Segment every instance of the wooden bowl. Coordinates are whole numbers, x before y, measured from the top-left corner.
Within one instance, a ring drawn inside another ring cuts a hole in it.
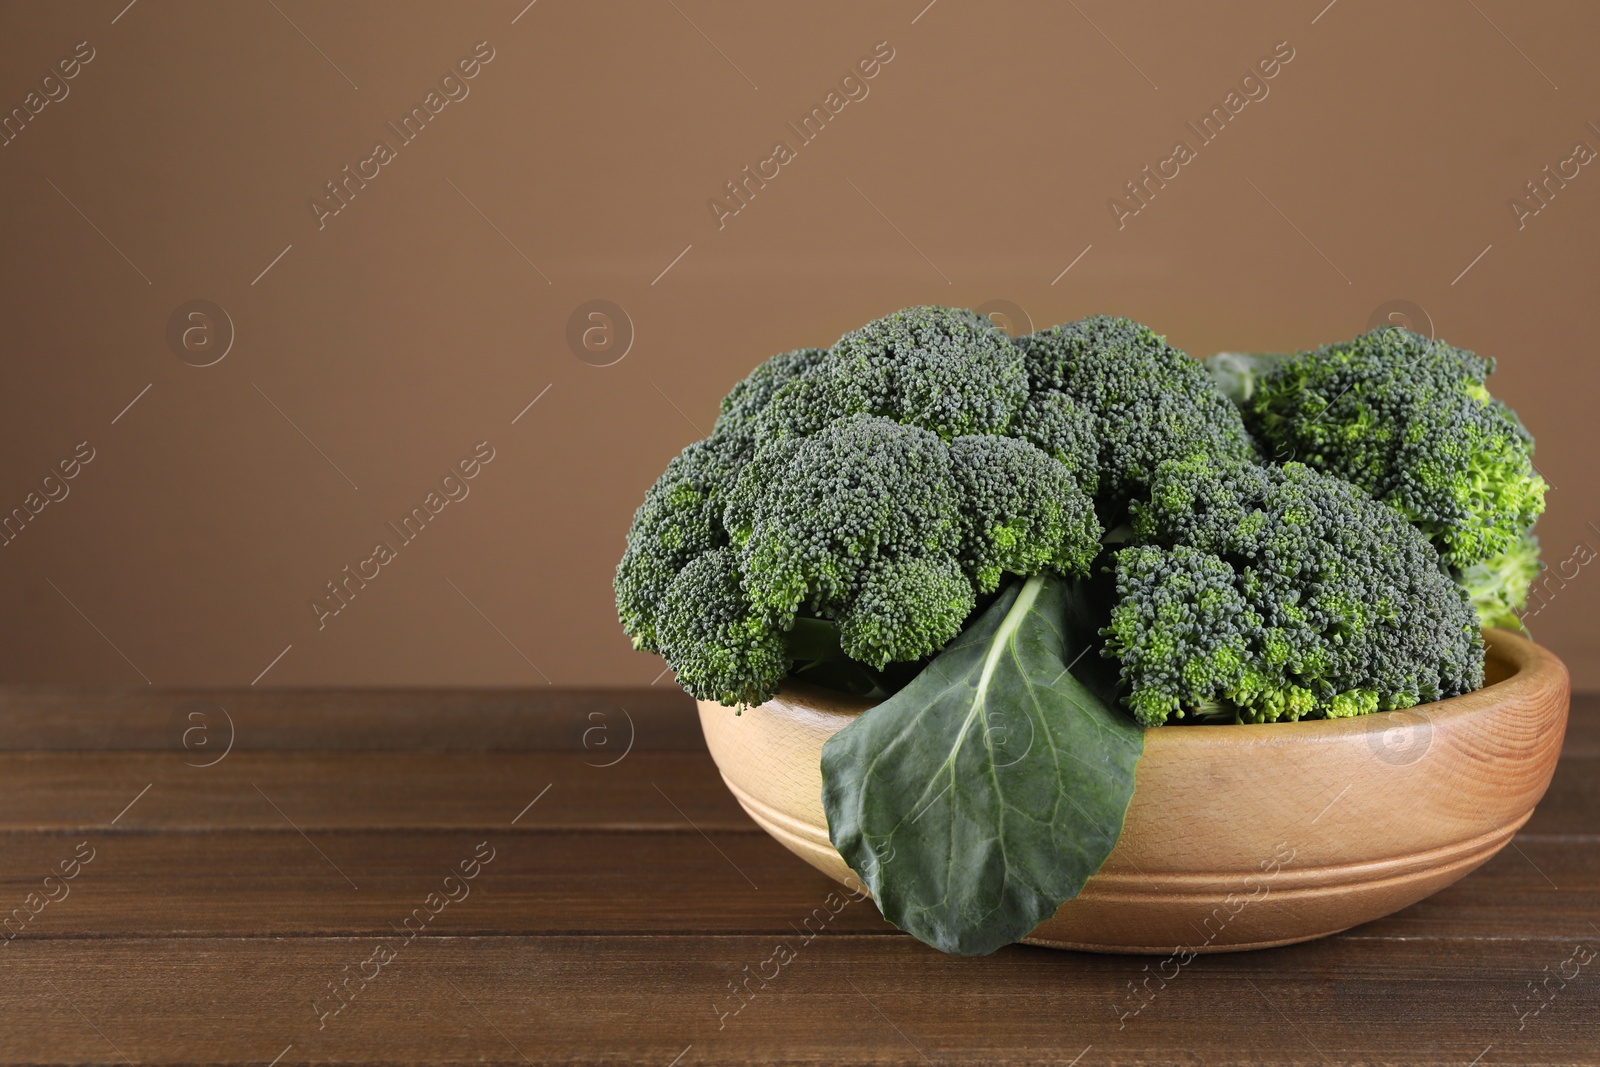
[[[1486,686],[1470,694],[1413,708],[1350,719],[1252,725],[1172,726],[1149,730],[1124,828],[1115,850],[1079,894],[1023,940],[1031,944],[1092,951],[1160,954],[1238,950],[1286,944],[1332,934],[1391,913],[1446,887],[1493,856],[1528,819],[1551,779],[1561,747],[1569,704],[1568,672],[1554,654],[1505,630],[1487,630]],[[821,797],[820,758],[823,742],[871,704],[796,683],[766,704],[743,712],[702,701],[699,714],[709,748],[728,787],[753,819],[795,854],[838,881],[861,885],[830,842]]]

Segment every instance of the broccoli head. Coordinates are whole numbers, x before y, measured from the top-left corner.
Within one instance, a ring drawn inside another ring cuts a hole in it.
[[[1017,340],[1024,356],[1033,401],[1013,432],[1047,448],[1052,435],[1049,404],[1040,402],[1054,393],[1063,394],[1088,413],[1092,421],[1092,440],[1096,442],[1100,494],[1110,511],[1143,493],[1162,461],[1199,452],[1225,459],[1247,460],[1255,451],[1237,411],[1214,384],[1201,363],[1172,346],[1148,328],[1123,317],[1095,316],[1043,330]]]
[[[842,337],[823,361],[775,394],[764,415],[770,433],[776,436],[813,434],[830,422],[856,414],[878,415],[931,431],[947,441],[962,434],[1004,433],[1028,392],[1021,354],[1006,334],[986,318],[968,310],[928,306],[911,308],[888,315]]]
[[[741,554],[746,587],[753,601],[785,626],[801,608],[831,618],[850,604],[880,561],[927,556],[954,558],[960,542],[959,499],[951,471],[949,448],[933,433],[876,416],[859,415],[831,423],[813,437],[777,442],[746,469],[730,503],[729,513]]]
[[[1465,572],[1498,557],[1514,555],[1543,509],[1547,485],[1532,465],[1533,440],[1512,411],[1489,394],[1484,383],[1494,363],[1469,351],[1399,328],[1384,326],[1351,340],[1292,356],[1217,356],[1209,364],[1221,383],[1240,403],[1248,426],[1277,461],[1296,460],[1344,479],[1393,506],[1433,540],[1448,565]]]
[[[1188,716],[1257,722],[1310,717],[1337,717],[1399,708],[1469,692],[1482,684],[1482,645],[1475,614],[1466,593],[1442,567],[1437,551],[1402,514],[1343,481],[1298,463],[1269,468],[1198,455],[1165,462],[1156,472],[1148,499],[1132,505],[1134,544],[1113,556],[1118,596],[1106,634],[1106,655],[1120,660],[1125,702],[1146,726]]]
[[[1022,354],[1002,331],[971,311],[928,307],[899,312],[846,335],[831,350],[801,349],[770,358],[729,393],[710,438],[687,447],[648,494],[638,513],[615,582],[620,619],[637,647],[661,653],[693,696],[731,703],[758,702],[774,693],[791,665],[792,634],[799,623],[826,623],[844,655],[877,669],[930,657],[957,635],[982,596],[996,591],[1005,574],[1085,574],[1099,549],[1100,529],[1090,496],[1098,471],[1093,422],[1078,403],[1059,391],[1029,399]],[[1027,437],[1005,436],[1025,407],[1031,413]]]

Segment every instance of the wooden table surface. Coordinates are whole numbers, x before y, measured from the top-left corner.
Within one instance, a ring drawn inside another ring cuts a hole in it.
[[[648,691],[88,691],[13,687],[0,694],[0,1063],[521,1063],[682,1065],[771,1063],[1332,1064],[1600,1064],[1600,697],[1578,697],[1555,784],[1512,846],[1458,884],[1396,915],[1315,944],[1196,959],[1160,984],[1157,958],[1095,956],[1013,946],[987,958],[947,958],[886,926],[869,903],[840,903],[828,881],[759,832],[725,791],[701,743],[691,703],[664,685]]]

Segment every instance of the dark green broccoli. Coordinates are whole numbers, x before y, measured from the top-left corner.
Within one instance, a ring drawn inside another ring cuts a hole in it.
[[[1015,438],[975,435],[956,438],[950,445],[952,468],[964,503],[960,510],[961,562],[979,593],[995,592],[1004,574],[1025,576],[1049,571],[1064,575],[1086,575],[1099,547],[1100,530],[1090,498],[1083,493],[1073,471],[1032,444]]]
[[[1225,703],[1243,705],[1269,688],[1265,675],[1254,666],[1259,650],[1263,622],[1238,587],[1238,577],[1231,565],[1220,557],[1187,546],[1163,547],[1135,545],[1120,550],[1114,555],[1118,602],[1105,633],[1108,647],[1120,662],[1125,683],[1122,702],[1142,725],[1162,725],[1170,717],[1216,717]],[[1270,717],[1299,718],[1313,709],[1309,691],[1279,685],[1287,715]]]
[[[858,415],[829,424],[813,437],[777,442],[746,469],[730,501],[729,513],[750,599],[785,629],[799,610],[832,619],[849,606],[880,562],[921,557],[954,559],[960,544],[960,498],[952,476],[948,446],[930,431],[874,416]],[[927,654],[958,630],[960,618],[948,634],[930,636],[928,646],[907,659]]]
[[[721,521],[726,498],[761,439],[755,420],[779,388],[807,372],[825,357],[828,350],[811,348],[781,353],[759,365],[727,394],[710,438],[692,443],[673,459],[647,494],[635,517],[614,583],[620,621],[637,649],[660,652],[657,623],[668,583],[691,559],[729,542]]]
[[[728,439],[713,437],[690,444],[670,462],[637,509],[614,583],[619,619],[637,649],[654,652],[662,650],[657,631],[662,599],[672,578],[691,560],[729,542],[721,521],[725,498],[739,473],[738,450]]]
[[[924,306],[898,312],[844,336],[832,350],[803,349],[770,358],[728,394],[711,438],[688,447],[650,491],[639,512],[616,581],[619,616],[638,648],[661,652],[691,694],[728,703],[754,702],[774,693],[796,655],[795,627],[834,634],[841,654],[875,669],[918,661],[936,652],[958,633],[982,595],[995,592],[1005,574],[1084,574],[1099,548],[1100,530],[1089,495],[1098,471],[1092,419],[1060,392],[1029,399],[1022,354],[991,322],[969,311]],[[1027,440],[1004,435],[1025,405],[1032,414]],[[716,553],[716,569],[688,564]]]
[[[713,428],[713,437],[736,439],[742,458],[747,458],[765,436],[759,424],[759,418],[777,392],[792,381],[809,373],[827,358],[830,350],[819,348],[802,348],[773,356],[760,365],[733,388],[721,402],[719,415]]]
[[[1098,549],[1099,528],[1090,502],[1066,467],[1023,440],[979,435],[959,436],[948,446],[933,432],[878,416],[856,415],[830,423],[812,437],[772,441],[744,471],[728,502],[726,524],[740,550],[745,588],[753,604],[786,630],[798,614],[838,621],[844,654],[875,667],[929,656],[953,638],[976,605],[976,594],[995,592],[1003,574],[1085,574]]]
[[[957,562],[949,556],[912,556],[879,561],[861,576],[857,594],[838,616],[841,649],[848,657],[880,669],[892,662],[913,662],[935,653],[958,634],[976,604],[973,588]]]
[[[1021,354],[1006,334],[988,319],[967,310],[928,306],[910,308],[888,315],[840,338],[827,358],[791,384],[778,391],[762,417],[773,436],[813,434],[832,421],[858,414],[878,415],[926,429],[948,441],[961,434],[1004,433],[1028,394]]]
[[[1014,420],[1012,433],[1042,450],[1071,471],[1086,494],[1095,495],[1100,480],[1099,447],[1095,418],[1088,410],[1065,394],[1053,389],[1044,389],[1031,396]]]
[[[669,583],[661,601],[657,631],[661,654],[676,668],[680,685],[698,696],[728,704],[760,703],[772,694],[772,680],[785,674],[789,663],[783,632],[772,626],[764,613],[754,609],[744,593],[737,555],[730,547],[715,548],[689,561]]]
[[[1201,365],[1143,325],[1124,318],[1095,316],[1040,331],[1016,341],[1024,354],[1031,393],[1037,403],[1053,390],[1072,399],[1092,417],[1092,438],[1096,443],[1103,516],[1144,491],[1162,461],[1198,452],[1245,461],[1255,453],[1237,410],[1218,390]],[[1012,431],[1045,447],[1053,432],[1049,418],[1036,422],[1021,417]],[[1049,409],[1032,407],[1033,418]]]
[[[741,471],[733,487],[723,487],[725,543],[711,548],[715,569],[695,560],[673,578],[658,564],[640,581],[634,558],[675,561],[679,554],[660,552],[656,510],[643,509],[634,536],[650,547],[636,553],[632,542],[618,581],[619,606],[656,627],[647,633],[635,622],[636,643],[644,632],[678,672],[680,683],[698,698],[754,703],[773,694],[790,666],[784,638],[802,618],[835,623],[842,654],[874,668],[926,658],[951,641],[976,607],[978,594],[995,591],[1003,573],[1085,573],[1100,545],[1092,505],[1066,467],[1028,443],[1010,438],[963,435],[949,445],[929,430],[862,413],[828,423],[813,436],[768,439]],[[659,589],[653,613],[632,603]],[[659,492],[669,500],[682,477]]]
[[[1436,549],[1400,513],[1345,482],[1295,462],[1271,468],[1198,455],[1162,464],[1152,482],[1149,499],[1133,503],[1132,528],[1137,544],[1114,554],[1117,594],[1104,655],[1120,660],[1126,704],[1146,726],[1188,716],[1254,722],[1311,717],[1338,717],[1399,708],[1469,692],[1482,684],[1482,644],[1472,604],[1442,566]]]
[[[1434,541],[1449,566],[1500,581],[1528,570],[1491,565],[1481,573],[1476,566],[1517,551],[1543,509],[1546,484],[1532,465],[1533,440],[1513,412],[1489,394],[1484,384],[1494,361],[1401,328],[1384,326],[1351,340],[1294,356],[1221,354],[1207,361],[1219,383],[1241,406],[1246,422],[1275,461],[1295,460],[1349,481],[1396,508]],[[1474,591],[1486,603],[1506,603],[1526,597],[1522,591]]]

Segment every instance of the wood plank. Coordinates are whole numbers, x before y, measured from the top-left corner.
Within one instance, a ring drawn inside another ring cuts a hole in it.
[[[0,919],[21,923],[27,893],[42,892],[42,878],[79,849],[92,856],[56,903],[41,904],[13,942],[64,937],[382,935],[405,922],[431,893],[462,895],[427,924],[430,933],[468,934],[523,933],[788,933],[801,926],[839,887],[759,832],[574,834],[502,827],[478,831],[259,832],[0,834]],[[832,923],[858,932],[893,933],[869,904],[855,903]],[[485,843],[492,858],[468,884],[443,885]]]
[[[704,750],[694,703],[667,678],[655,687],[623,689],[356,689],[352,690],[85,688],[45,685],[0,687],[0,751],[154,750],[192,754],[195,759],[221,750],[230,736],[237,751],[373,750],[412,751],[555,750],[617,751],[633,735],[636,750]]]
[[[0,834],[0,919],[12,912],[84,840],[96,851],[62,901],[42,906],[19,937],[372,935],[385,933],[440,887],[442,878],[486,840],[497,855],[460,906],[448,906],[440,930],[455,934],[789,933],[806,920],[836,886],[760,832],[551,832],[520,823],[517,829],[416,831],[230,831],[171,833]],[[1440,939],[1600,937],[1600,848],[1531,842],[1506,850],[1460,882],[1398,914],[1360,928],[1362,936]],[[847,928],[860,932],[889,933],[870,905],[847,908]],[[1207,917],[1208,909],[1196,909],[1196,926]]]
[[[356,972],[381,943],[368,938],[277,941],[135,940],[18,943],[7,951],[8,982],[0,987],[0,1053],[7,1061],[187,1063],[204,1047],[210,1063],[290,1064],[350,1059],[366,1063],[757,1064],[898,1064],[1003,1062],[1030,1064],[1266,1063],[1545,1064],[1600,1064],[1592,1023],[1600,1009],[1600,983],[1588,968],[1540,1004],[1529,986],[1574,957],[1570,942],[1490,940],[1468,951],[1432,942],[1365,943],[1347,939],[1168,964],[1164,988],[1153,978],[1142,1001],[1133,992],[1161,962],[1012,947],[985,959],[951,959],[906,939],[823,934],[816,937],[423,938],[382,942],[392,954],[336,1016],[328,985]],[[770,979],[752,978],[742,999],[730,987],[759,971]]]
[[[1579,944],[1600,952],[1600,700],[1578,700],[1552,790],[1515,844],[1465,880],[1400,913],[1321,943],[1191,962],[1135,1016],[1136,988],[1162,961],[1012,948],[980,961],[945,958],[888,928],[864,902],[828,912],[830,883],[754,829],[724,790],[679,693],[630,717],[635,747],[609,768],[615,749],[583,742],[606,694],[307,694],[249,706],[233,750],[216,766],[194,767],[218,750],[184,745],[168,695],[145,690],[96,705],[41,691],[28,701],[0,693],[0,717],[21,731],[0,748],[0,914],[10,914],[83,839],[97,850],[62,900],[46,905],[15,940],[0,940],[0,1062],[195,1062],[296,1062],[585,1063],[903,1063],[994,1061],[1080,1064],[1190,1062],[1596,1064],[1597,962],[1562,987],[1553,975]],[[395,928],[485,839],[497,850],[462,901],[445,906],[356,1001],[320,1029],[313,1001],[383,944],[399,944]],[[762,967],[778,943],[799,946],[794,960],[741,1011],[729,984]],[[1546,979],[1557,992],[1535,1017],[1533,993]],[[829,918],[813,942],[798,928]]]
[[[725,787],[706,752],[635,751],[613,767],[584,752],[399,753],[395,752],[235,752],[213,767],[194,768],[176,754],[93,752],[71,754],[50,752],[0,753],[0,830],[55,830],[104,828],[115,817],[119,828],[143,830],[284,829],[289,821],[305,830],[370,827],[394,828],[506,827],[537,797],[526,818],[543,827],[614,829],[631,828],[756,830]]]

